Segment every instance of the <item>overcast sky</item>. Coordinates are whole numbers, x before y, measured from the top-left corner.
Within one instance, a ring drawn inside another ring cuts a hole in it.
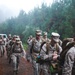
[[[41,5],[41,3],[46,2],[49,6],[50,2],[51,4],[53,0],[0,0],[0,4],[1,6],[5,6],[12,10],[14,10],[18,11],[22,9],[26,11],[27,12],[33,9],[33,8]]]
[[[0,0],[0,16],[1,18],[0,19],[2,19],[3,20],[4,19],[5,21],[8,18],[12,16],[18,16],[19,13],[20,11],[21,10],[23,9],[27,14],[29,11],[34,9],[34,7],[41,6],[42,3],[44,2],[44,3],[47,3],[47,5],[50,5],[53,2],[53,0]],[[3,19],[2,18],[3,18]]]

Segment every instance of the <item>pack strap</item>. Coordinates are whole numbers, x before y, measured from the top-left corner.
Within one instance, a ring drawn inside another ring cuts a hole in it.
[[[46,42],[43,42],[40,47],[40,49],[39,56],[41,51],[42,50],[46,53],[42,48],[43,46]]]

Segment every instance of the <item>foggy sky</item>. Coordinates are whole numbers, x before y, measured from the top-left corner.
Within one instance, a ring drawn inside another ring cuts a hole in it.
[[[35,8],[33,7],[42,6],[40,5],[44,2],[48,4],[48,5],[52,3],[53,0],[0,0],[0,22],[4,21],[9,18],[13,17],[18,16],[18,15],[21,9],[22,10],[23,10],[27,13],[31,10]]]

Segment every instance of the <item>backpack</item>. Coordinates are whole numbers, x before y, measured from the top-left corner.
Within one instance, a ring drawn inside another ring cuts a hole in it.
[[[39,51],[34,50],[34,48],[33,48],[35,43],[35,39],[36,41],[35,37],[32,41],[32,45],[30,49],[30,53],[32,54],[33,52],[37,53],[41,52]]]
[[[60,65],[61,63],[63,67],[63,65],[65,60],[65,56],[67,52],[68,52],[70,48],[74,46],[75,44],[74,42],[70,43],[63,49],[63,50],[60,55]]]
[[[49,62],[49,60],[47,59],[43,60],[45,59],[41,59],[40,54],[42,48],[45,43],[46,45],[46,42],[43,42],[40,47],[40,51],[38,57],[36,58],[36,62],[40,64],[41,64]],[[45,52],[44,50],[43,50],[47,55],[48,53],[48,51]]]
[[[60,55],[59,64],[59,69],[60,67],[59,74],[60,75],[62,75],[62,68],[64,64],[66,54],[69,50],[69,49],[75,45],[75,42],[71,42],[73,43],[69,43],[63,50]],[[75,75],[75,67],[74,69],[75,66],[74,66],[72,70],[72,75]],[[75,65],[75,61],[74,64]]]
[[[47,55],[50,48],[48,47],[50,47],[50,43],[48,42],[43,42],[40,47],[39,57],[37,57],[37,61],[36,62],[40,64],[44,64],[45,63],[49,64],[49,70],[51,73],[52,74],[59,72],[57,71],[58,69],[57,70],[58,66],[57,60],[56,62],[52,62],[52,60],[48,58],[46,59],[41,59],[40,55],[41,49],[42,49]],[[45,52],[42,48],[45,43],[46,45],[46,50]],[[56,44],[56,49],[58,52],[58,46]]]
[[[20,46],[20,50],[15,50],[16,44],[14,44],[13,47],[12,52],[15,53],[22,53],[23,51],[21,45]]]
[[[39,57],[40,55],[41,50],[43,50],[47,55],[49,51],[49,49],[50,45],[49,47],[50,43],[48,42],[43,42],[40,47]],[[48,58],[44,60],[40,58],[37,58],[37,63],[44,63],[49,62],[50,64],[50,59]],[[46,45],[46,50],[45,52],[42,48],[45,43]],[[57,49],[58,49],[58,47],[56,45]],[[59,50],[57,50],[57,51],[58,51]]]
[[[33,47],[34,45],[35,39],[32,40],[32,45],[30,49],[30,50],[31,55],[33,51]]]

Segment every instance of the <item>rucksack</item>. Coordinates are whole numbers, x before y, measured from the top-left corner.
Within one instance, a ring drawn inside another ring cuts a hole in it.
[[[67,52],[68,52],[70,48],[74,46],[75,44],[74,42],[70,43],[64,48],[65,49],[61,52],[60,57],[60,64],[63,66],[65,60],[65,56]]]
[[[16,44],[14,44],[13,47],[12,52],[15,53],[19,53],[23,52],[21,45],[20,46],[20,50],[15,50]]]
[[[40,57],[40,53],[42,49],[45,53],[46,54],[48,54],[49,50],[50,45],[49,47],[50,43],[50,42],[43,42],[40,47],[40,50],[39,55]],[[47,63],[50,63],[50,59],[48,58],[44,60],[40,58],[37,58],[37,63],[41,63],[41,64],[49,62]],[[45,43],[46,45],[46,50],[45,52],[42,48]],[[58,48],[58,47],[57,46],[57,48]]]
[[[47,59],[43,60],[45,59],[41,59],[40,54],[42,48],[45,43],[46,45],[46,42],[43,42],[40,47],[40,51],[38,57],[36,58],[36,62],[40,64],[46,63],[50,61]],[[46,51],[42,50],[47,54],[48,54],[48,51]]]
[[[33,50],[35,49],[33,48],[35,43],[35,39],[36,41],[35,37],[32,41],[32,45],[30,49],[30,53],[32,54],[34,52],[39,53],[40,51]]]
[[[39,52],[39,57],[37,57],[37,61],[36,62],[40,64],[44,64],[45,63],[49,64],[49,70],[51,73],[52,74],[59,72],[58,71],[58,64],[56,60],[56,62],[52,62],[52,59],[46,58],[48,59],[41,59],[40,54]],[[43,42],[40,47],[40,53],[42,49],[46,54],[48,54],[49,49],[50,45],[50,43],[48,42]],[[45,52],[42,48],[45,43],[46,45],[46,50]],[[58,49],[58,47],[56,48]],[[58,51],[59,50],[57,50],[57,51]]]
[[[70,43],[66,46],[65,47],[63,50],[60,55],[59,64],[59,69],[60,67],[59,74],[57,75],[62,75],[62,68],[64,64],[66,54],[69,50],[69,49],[75,45],[75,42],[71,42],[73,43]],[[75,62],[74,62],[72,71],[72,75],[74,75],[75,73],[75,68],[74,68],[75,66]]]

